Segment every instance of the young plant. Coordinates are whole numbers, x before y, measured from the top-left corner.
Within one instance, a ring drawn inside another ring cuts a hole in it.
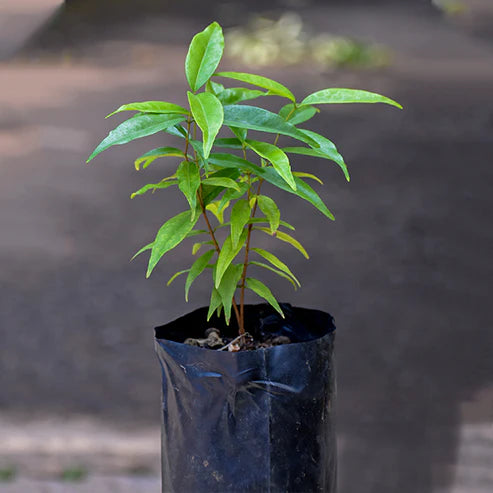
[[[122,123],[107,136],[92,153],[87,162],[109,147],[122,144],[163,131],[184,140],[181,148],[165,147],[153,149],[136,159],[134,167],[145,169],[160,158],[173,157],[179,164],[174,172],[157,183],[148,184],[132,194],[132,198],[150,191],[177,186],[186,199],[187,209],[165,222],[152,242],[142,248],[137,254],[150,250],[147,278],[163,256],[188,238],[193,238],[192,255],[197,256],[190,268],[176,272],[168,282],[168,286],[177,276],[186,274],[185,297],[187,301],[192,283],[201,273],[210,272],[213,280],[208,316],[223,313],[228,325],[233,310],[241,335],[245,334],[244,317],[245,290],[249,289],[269,303],[282,315],[282,311],[270,289],[251,274],[252,268],[266,269],[286,279],[296,288],[301,284],[286,264],[270,252],[252,246],[253,233],[261,233],[290,244],[308,259],[306,249],[289,233],[295,228],[282,220],[278,206],[262,187],[265,182],[307,201],[331,220],[335,218],[306,180],[322,181],[308,172],[293,169],[289,156],[303,155],[326,159],[338,165],[349,182],[349,175],[344,159],[329,139],[302,126],[318,112],[318,105],[340,103],[384,103],[401,108],[398,103],[386,97],[362,90],[331,88],[318,91],[298,101],[287,87],[264,76],[235,72],[215,72],[223,55],[224,41],[221,25],[214,22],[192,39],[185,63],[185,73],[191,90],[187,92],[189,107],[185,108],[170,102],[152,101],[125,104],[109,115],[129,111],[137,113]],[[276,96],[288,100],[277,113],[243,102],[269,96]],[[226,79],[242,83],[248,86],[226,88],[217,81]],[[282,135],[300,143],[281,148],[278,144]],[[248,136],[250,130],[265,134],[265,140]],[[217,234],[223,228],[228,234],[221,243]],[[218,132],[225,128],[229,136],[220,137]],[[201,139],[196,138],[200,129]]]

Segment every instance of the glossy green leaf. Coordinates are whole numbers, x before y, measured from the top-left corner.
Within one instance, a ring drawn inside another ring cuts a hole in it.
[[[242,144],[245,140],[246,140],[248,131],[244,128],[240,128],[232,126],[227,127],[231,130],[231,131],[238,139]]]
[[[153,113],[172,114],[172,113],[185,115],[189,115],[191,113],[188,110],[178,105],[171,103],[159,101],[148,101],[144,102],[138,102],[126,104],[121,106],[116,110],[105,117],[107,118],[115,114],[126,111],[136,111],[146,113]]]
[[[251,290],[264,299],[275,308],[276,311],[284,318],[285,318],[283,313],[278,303],[273,295],[271,291],[265,284],[260,281],[256,279],[250,278],[246,278],[246,286]]]
[[[177,183],[179,182],[175,180],[171,180],[169,181],[163,181],[158,183],[152,184],[147,184],[140,189],[135,192],[131,194],[130,198],[132,199],[137,196],[144,194],[150,190],[153,192],[158,189],[165,189],[171,186],[179,184]]]
[[[310,173],[304,172],[293,172],[293,175],[300,178],[308,178],[312,179],[316,181],[320,184],[323,185],[323,181],[321,179],[314,175]]]
[[[202,200],[205,206],[206,205],[212,202],[217,196],[223,192],[223,187],[212,185],[204,184],[201,189],[202,195]],[[225,177],[234,180],[238,178],[240,173],[239,170],[233,167],[225,168],[221,169],[209,175],[210,178],[215,177],[213,178]],[[236,194],[240,193],[235,190],[230,189],[225,192],[224,196],[229,193]],[[239,183],[240,190],[243,184]]]
[[[226,270],[217,289],[221,297],[223,308],[224,306],[224,312],[226,324],[229,325],[231,314],[232,302],[236,289],[241,277],[243,269],[243,265],[239,264],[230,264]]]
[[[96,148],[86,162],[90,162],[97,155],[112,146],[117,145],[121,145],[140,138],[154,134],[169,127],[173,126],[184,120],[184,116],[180,115],[144,114],[138,114],[122,123],[108,134],[108,135]]]
[[[176,272],[169,280],[168,279],[167,286],[168,286],[178,277],[181,275],[190,271],[190,269],[187,269]]]
[[[224,39],[221,26],[217,22],[213,22],[201,32],[195,35],[192,40],[186,57],[185,66],[186,76],[191,89],[195,92],[211,77],[219,64],[224,50]]]
[[[257,248],[252,248],[252,250],[269,262],[278,269],[283,272],[290,276],[300,287],[301,285],[298,280],[291,271],[288,266],[273,254],[263,249]]]
[[[233,180],[229,178],[223,177],[211,177],[203,180],[202,179],[202,184],[234,189],[239,192],[240,190],[238,183],[237,183]]]
[[[186,157],[183,151],[177,148],[173,147],[163,147],[161,148],[157,148],[147,152],[135,160],[134,164],[136,170],[139,170],[142,163],[144,163],[143,168],[147,168],[152,162],[159,158],[166,157],[179,157],[183,159]]]
[[[188,210],[181,213],[168,220],[159,230],[153,243],[151,254],[149,261],[146,277],[148,278],[157,264],[164,254],[174,248],[186,238],[188,233],[192,230],[199,217],[196,215],[194,220],[192,220],[192,211]]]
[[[207,321],[209,321],[214,312],[215,311],[222,306],[222,300],[220,295],[218,291],[215,287],[213,287],[210,300],[208,313],[207,316]]]
[[[186,138],[187,134],[187,132],[185,128],[183,128],[183,126],[178,124],[167,128],[164,131],[169,134],[175,136],[182,138]]]
[[[221,251],[218,257],[216,268],[215,286],[218,287],[221,281],[223,275],[226,270],[232,262],[243,246],[246,240],[247,231],[244,229],[236,246],[237,247],[233,247],[231,236],[228,236],[225,240],[221,248]]]
[[[319,109],[313,106],[307,105],[300,106],[295,108],[293,104],[291,103],[286,105],[279,111],[279,115],[286,121],[287,121],[293,125],[296,125],[302,123],[311,119],[314,115],[320,111]]]
[[[312,139],[317,142],[317,147],[311,146],[316,153],[309,154],[303,151],[303,154],[328,159],[334,161],[342,170],[347,180],[350,181],[349,173],[344,159],[337,149],[334,143],[325,137],[315,132],[304,129],[300,129],[303,133]],[[299,150],[305,148],[290,148]]]
[[[205,253],[196,259],[189,270],[185,285],[185,298],[188,303],[188,298],[189,290],[191,286],[194,281],[205,269],[212,258],[216,250],[210,250]]]
[[[254,174],[272,184],[309,202],[327,217],[334,220],[334,216],[325,205],[317,193],[311,187],[298,177],[294,177],[297,189],[295,191],[290,187],[286,183],[278,174],[274,169],[267,167],[263,168],[238,157],[228,154],[215,153],[210,155],[209,162],[215,165],[227,168],[240,169]]]
[[[279,270],[274,268],[273,267],[262,262],[253,261],[249,261],[249,265],[254,265],[258,266],[275,273],[279,276],[289,281],[293,286],[296,291],[298,287],[298,286],[295,282],[290,276]]]
[[[284,232],[278,231],[273,236],[280,240],[290,244],[304,255],[308,260],[309,256],[304,247],[294,238],[290,235]],[[271,235],[271,231],[267,228],[261,227],[256,227],[255,229],[259,230]]]
[[[283,85],[278,82],[263,76],[248,73],[234,72],[221,72],[214,74],[214,76],[223,77],[236,80],[267,89],[271,95],[276,95],[287,98],[294,102],[297,101],[291,91]]]
[[[209,155],[215,139],[223,123],[223,107],[219,100],[211,93],[201,93],[197,95],[188,92],[188,98],[193,116],[196,122],[202,131],[203,135],[203,150],[204,158],[207,159]]]
[[[318,146],[318,144],[305,134],[298,129],[293,125],[287,122],[279,115],[264,109],[252,106],[244,105],[230,105],[224,107],[224,124],[228,126],[261,131],[270,133],[286,135],[311,145]]]
[[[264,142],[249,140],[245,141],[250,149],[251,149],[260,156],[271,163],[274,168],[279,174],[293,190],[296,190],[296,184],[292,173],[290,164],[287,155],[275,145]]]
[[[243,149],[243,145],[241,141],[237,138],[221,138],[215,140],[214,145],[216,147],[233,149],[237,150],[241,150]]]
[[[267,95],[269,93],[262,91],[258,90],[254,90],[243,88],[229,88],[215,94],[220,101],[224,105],[229,105],[248,100],[256,99],[258,97]]]
[[[269,221],[272,234],[279,228],[280,220],[280,212],[274,200],[267,196],[263,195],[259,195],[257,198],[257,202],[260,209]]]
[[[196,212],[197,200],[197,192],[200,186],[200,173],[198,167],[194,162],[186,161],[182,161],[182,162],[177,169],[176,174],[178,182],[178,187],[185,196],[190,206],[192,214],[192,221]]]
[[[230,219],[231,235],[232,247],[235,248],[239,241],[244,228],[250,218],[251,210],[248,201],[244,199],[241,199],[236,202],[232,208],[231,213]]]
[[[310,105],[317,104],[350,103],[385,103],[396,107],[402,109],[401,105],[395,101],[387,97],[371,92],[361,90],[342,88],[329,88],[314,92],[306,97],[301,103],[301,105],[310,104]]]

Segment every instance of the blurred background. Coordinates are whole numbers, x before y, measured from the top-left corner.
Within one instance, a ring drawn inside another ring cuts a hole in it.
[[[98,142],[124,117],[103,118],[124,102],[151,100],[185,103],[184,59],[190,38],[214,19],[225,27],[228,50],[221,68],[262,73],[284,83],[300,97],[324,87],[351,87],[377,91],[400,101],[405,112],[381,105],[326,107],[308,126],[334,140],[348,163],[352,178],[348,185],[338,167],[299,156],[299,169],[311,170],[326,182],[320,193],[337,218],[331,223],[303,202],[273,191],[282,211],[311,255],[309,262],[288,247],[275,244],[275,250],[292,268],[304,286],[295,294],[278,279],[268,279],[280,300],[331,312],[337,323],[339,472],[340,493],[484,493],[493,491],[493,329],[491,308],[493,231],[491,227],[493,168],[493,4],[490,0],[326,1],[307,0],[237,1],[111,0],[1,0],[0,13],[0,490],[7,492],[159,492],[160,371],[153,350],[153,328],[208,302],[208,283],[197,281],[187,306],[179,283],[165,287],[170,274],[189,265],[190,252],[186,245],[169,255],[146,281],[144,256],[130,263],[131,256],[154,236],[161,223],[185,206],[180,195],[169,192],[128,200],[131,192],[164,176],[165,161],[140,173],[133,169],[133,160],[148,149],[174,143],[171,136],[157,135],[105,152],[89,166],[83,163]],[[285,103],[270,99],[273,108]]]

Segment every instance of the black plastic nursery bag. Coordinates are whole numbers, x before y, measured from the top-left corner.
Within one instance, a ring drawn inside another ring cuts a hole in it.
[[[286,318],[282,319],[270,306],[262,305],[245,306],[246,330],[252,334],[288,335],[293,343],[249,351],[231,352],[206,349],[182,344],[187,337],[201,338],[206,327],[217,327],[223,336],[233,336],[237,333],[233,320],[228,328],[218,318],[206,323],[207,308],[201,308],[166,325],[156,328],[156,349],[162,369],[162,414],[163,418],[162,441],[162,491],[168,493],[224,493],[228,492],[275,493],[336,492],[336,449],[333,413],[335,394],[335,374],[332,360],[335,327],[331,316],[324,312],[282,305]]]

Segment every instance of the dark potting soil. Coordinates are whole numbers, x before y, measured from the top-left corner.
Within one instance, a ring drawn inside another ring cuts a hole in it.
[[[207,307],[196,310],[166,325],[156,328],[156,337],[207,349],[236,352],[241,351],[249,351],[281,345],[300,342],[304,342],[319,338],[326,334],[328,329],[335,330],[332,317],[328,314],[320,311],[294,307],[289,304],[280,304],[285,316],[283,319],[269,304],[245,305],[245,325],[247,329],[246,334],[240,337],[236,320],[232,319],[229,325],[225,324],[224,319],[213,315],[209,321],[206,320]]]

